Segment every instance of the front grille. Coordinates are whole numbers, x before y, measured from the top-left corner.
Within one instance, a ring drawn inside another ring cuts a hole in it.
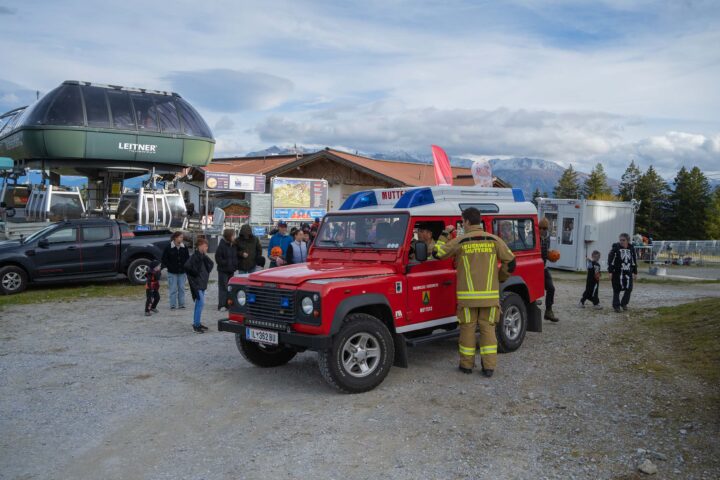
[[[295,305],[295,292],[291,291],[274,288],[254,287],[249,287],[246,293],[249,295],[255,295],[255,302],[251,303],[247,302],[247,318],[252,319],[271,321],[279,321],[290,322],[294,321]],[[280,303],[284,297],[289,302],[287,307],[283,307]]]

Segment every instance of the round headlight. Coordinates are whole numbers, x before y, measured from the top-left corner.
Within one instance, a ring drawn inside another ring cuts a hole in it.
[[[312,299],[309,297],[304,297],[302,300],[301,305],[303,313],[307,314],[308,315],[312,314],[314,305]]]
[[[246,302],[246,294],[244,290],[238,290],[237,295],[236,293],[236,298],[239,306],[245,306]]]

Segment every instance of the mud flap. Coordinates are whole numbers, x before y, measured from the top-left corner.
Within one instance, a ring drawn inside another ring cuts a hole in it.
[[[395,354],[393,366],[403,368],[408,368],[407,344],[404,335],[400,334],[394,334],[393,337]]]
[[[527,331],[536,332],[542,332],[542,313],[539,307],[536,302],[534,302],[527,305],[528,320]]]

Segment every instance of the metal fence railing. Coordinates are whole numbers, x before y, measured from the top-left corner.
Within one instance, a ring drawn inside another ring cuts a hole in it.
[[[647,262],[673,264],[695,265],[712,264],[720,264],[720,240],[683,240],[679,241],[673,240],[667,240],[663,241],[655,241],[652,245],[642,246],[636,246],[636,252],[639,260]]]

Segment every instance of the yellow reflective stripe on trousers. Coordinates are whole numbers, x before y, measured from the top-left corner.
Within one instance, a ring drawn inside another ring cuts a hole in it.
[[[474,287],[471,275],[470,265],[467,256],[462,256],[465,268],[465,271],[467,286],[470,291],[474,290]]]
[[[492,325],[496,324],[495,323],[495,321],[496,307],[491,307],[490,309],[488,322]]]
[[[490,346],[481,346],[480,349],[480,354],[483,355],[493,354],[497,354],[497,345],[494,345]]]
[[[459,353],[464,355],[473,356],[475,355],[476,350],[473,346],[473,348],[464,347],[463,345],[459,345]]]
[[[470,323],[470,315],[469,308],[465,307],[463,309],[463,317],[465,318],[458,318],[459,323]]]
[[[497,269],[496,254],[491,254],[489,263],[488,268],[488,274],[487,281],[486,290],[490,290],[492,287],[494,272]]]

